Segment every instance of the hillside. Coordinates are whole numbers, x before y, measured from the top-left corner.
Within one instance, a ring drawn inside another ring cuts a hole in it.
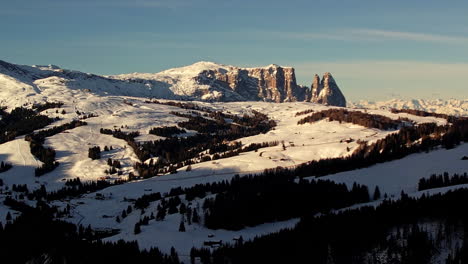
[[[239,239],[249,240],[259,236],[266,236],[285,228],[293,229],[304,221],[302,216],[324,215],[369,205],[385,204],[384,194],[389,199],[399,199],[403,191],[411,196],[434,195],[465,187],[461,185],[418,191],[418,181],[433,174],[462,174],[468,171],[468,162],[461,157],[468,155],[466,119],[426,113],[422,116],[409,113],[391,111],[387,108],[371,109],[336,107],[313,102],[285,102],[281,103],[250,101],[232,102],[215,102],[157,99],[153,97],[172,97],[177,93],[195,93],[200,89],[190,76],[203,70],[232,71],[233,67],[204,62],[155,74],[135,74],[107,77],[64,70],[56,66],[21,66],[1,63],[0,161],[12,166],[0,167],[0,223],[10,223],[33,210],[50,207],[52,218],[89,230],[78,235],[80,241],[137,241],[140,248],[149,249],[156,246],[164,253],[170,254],[173,246],[183,262],[188,262],[193,247],[214,250],[217,246],[206,245],[220,240],[230,245],[239,245]],[[158,82],[174,84],[163,93],[149,86]],[[316,88],[330,87],[334,83],[316,83]],[[377,185],[383,197],[372,198]]]
[[[435,113],[439,113],[451,115],[464,116],[468,116],[468,100],[459,99],[441,100],[443,99],[434,100],[412,99],[414,100],[392,99],[393,100],[374,102],[369,101],[349,102],[348,105],[350,107],[357,108],[380,109],[389,109],[393,108],[398,109],[412,109]]]

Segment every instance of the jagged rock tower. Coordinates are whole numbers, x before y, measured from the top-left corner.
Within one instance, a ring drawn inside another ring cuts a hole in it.
[[[328,72],[324,74],[324,75],[321,81],[317,73],[314,77],[311,88],[311,97],[310,101],[313,102],[328,105],[346,107],[346,100],[331,74]]]

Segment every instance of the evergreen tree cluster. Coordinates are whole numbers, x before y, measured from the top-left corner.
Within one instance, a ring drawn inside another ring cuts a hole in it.
[[[307,114],[315,112],[315,110],[313,109],[307,109],[307,110],[296,112],[295,116],[298,116]]]
[[[104,134],[111,135],[116,138],[124,140],[128,142],[134,142],[134,138],[139,136],[140,135],[138,131],[130,132],[126,133],[126,132],[121,131],[121,129],[113,129],[115,130],[101,128],[100,131],[101,134]]]
[[[149,134],[152,134],[163,137],[172,137],[176,134],[179,134],[186,133],[186,130],[178,128],[179,127],[173,126],[164,126],[162,127],[155,127],[151,129],[150,128]]]
[[[206,198],[203,207],[205,211],[205,227],[212,229],[218,229],[239,230],[249,226],[254,226],[265,223],[286,220],[308,214],[325,213],[332,209],[344,208],[357,203],[364,203],[369,201],[369,189],[365,186],[355,184],[350,191],[344,184],[339,184],[329,181],[313,181],[303,180],[295,181],[295,178],[271,172],[260,176],[234,177],[225,192],[218,193],[214,198]]]
[[[464,230],[463,242],[454,253],[449,255],[445,263],[465,263],[468,259],[468,212],[460,207],[468,202],[468,189],[460,189],[442,194],[437,194],[429,197],[424,195],[419,198],[411,198],[403,193],[401,199],[396,201],[386,200],[380,205],[376,207],[363,207],[314,217],[312,213],[304,215],[296,227],[232,245],[223,245],[212,252],[205,249],[192,249],[191,254],[192,258],[201,257],[202,263],[335,263],[380,263],[379,258],[388,261],[382,263],[399,263],[410,264],[429,263],[445,246],[440,245],[442,239],[450,240],[450,236],[460,236],[458,230]],[[432,227],[434,222],[439,223],[438,234],[434,236]],[[431,222],[430,227],[426,229],[423,224],[429,218]]]
[[[0,114],[2,117],[0,120],[0,144],[9,141],[13,140],[15,137],[31,133],[35,130],[42,128],[52,123],[55,120],[46,116],[38,114],[38,112],[31,109],[21,107],[17,107],[9,113],[1,109]]]
[[[17,184],[19,185],[13,184],[12,187],[12,191],[17,192],[29,193],[29,191],[26,184]]]
[[[108,158],[107,163],[110,168],[111,169],[104,171],[107,173],[112,175],[117,173],[118,175],[122,175],[123,173],[121,169],[122,167],[120,161],[116,160],[112,160],[111,158]]]
[[[345,109],[332,108],[327,110],[320,111],[306,117],[298,121],[298,124],[312,123],[328,118],[329,122],[333,121],[346,122],[355,124],[370,128],[375,128],[383,130],[395,130],[405,126],[409,123],[413,123],[408,119],[404,119],[394,120],[390,118],[385,116],[365,113],[358,111],[349,111]]]
[[[93,113],[88,114],[82,113],[78,111],[77,110],[77,114],[80,115],[79,118],[81,120],[83,120],[94,117],[98,117],[98,115]]]
[[[65,104],[62,102],[44,102],[46,103],[38,104],[33,104],[32,109],[33,109],[38,113],[39,113],[46,110],[55,108],[59,108],[63,106]]]
[[[234,140],[242,137],[246,137],[267,132],[276,126],[276,122],[268,119],[268,116],[254,110],[252,117],[246,114],[241,117],[220,112],[211,112],[205,115],[208,119],[204,117],[198,112],[193,111],[189,113],[171,112],[171,114],[190,119],[187,121],[178,123],[178,126],[204,134],[215,134],[221,136],[226,140]],[[231,120],[232,122],[225,121],[227,119]]]
[[[79,178],[68,180],[65,182],[65,186],[60,189],[54,191],[48,192],[43,184],[40,188],[33,191],[28,194],[28,200],[44,200],[48,201],[61,200],[67,198],[71,198],[76,197],[80,195],[101,190],[111,186],[118,185],[125,183],[125,180],[116,180],[113,182],[103,180],[93,181],[81,182]]]
[[[150,204],[152,202],[157,201],[162,199],[162,196],[160,192],[155,192],[157,193],[146,194],[136,199],[135,204],[135,208],[139,209],[143,209],[147,208]]]
[[[101,148],[99,146],[96,146],[89,148],[88,153],[88,157],[92,159],[93,160],[99,159],[101,158],[100,153],[101,155]]]
[[[12,221],[8,221],[5,225],[0,227],[0,259],[5,263],[69,263],[73,264],[86,263],[147,263],[176,264],[180,262],[177,254],[173,248],[170,255],[164,254],[158,249],[140,250],[136,242],[125,242],[121,240],[114,243],[101,241],[102,235],[107,236],[111,234],[103,234],[95,231],[89,227],[78,226],[64,221],[54,220],[54,215],[57,214],[57,209],[39,201],[37,207],[32,207],[20,202],[12,202],[10,197],[8,204],[16,203],[16,209],[21,209],[22,214]]]
[[[433,174],[428,178],[422,178],[419,180],[418,187],[418,191],[449,186],[451,186],[463,184],[467,184],[468,182],[468,175],[465,171],[465,173],[461,175],[457,174],[456,173],[451,176],[449,176],[448,172],[444,172],[444,173],[439,175]]]
[[[430,116],[440,118],[447,119],[450,123],[450,120],[457,119],[454,117],[449,115],[437,113],[432,113],[420,110],[410,109],[397,109],[393,108],[392,107],[391,112],[396,114],[401,113],[405,113],[417,116],[426,117]]]
[[[12,164],[7,162],[1,161],[0,164],[0,173],[5,172],[7,171],[13,167]]]
[[[191,110],[196,110],[204,112],[209,112],[207,113],[213,112],[213,110],[209,108],[200,106],[194,103],[190,102],[170,101],[166,101],[166,102],[155,100],[150,100],[152,101],[147,100],[146,103],[150,103],[164,105],[172,106],[184,109]]]

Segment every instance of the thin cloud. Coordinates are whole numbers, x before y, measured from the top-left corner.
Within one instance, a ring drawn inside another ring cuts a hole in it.
[[[413,32],[391,31],[375,29],[363,29],[359,28],[357,29],[347,29],[331,30],[327,32],[281,32],[277,31],[257,32],[257,36],[268,37],[277,39],[294,40],[306,41],[325,40],[333,40],[346,41],[361,42],[365,41],[370,42],[376,42],[392,40],[412,41],[451,44],[468,44],[468,37],[460,36],[454,36]]]
[[[353,35],[359,35],[378,38],[389,39],[409,40],[413,41],[430,42],[435,42],[451,44],[459,44],[468,43],[468,37],[452,36],[443,35],[435,34],[419,33],[411,32],[391,31],[371,29],[354,29],[350,31]]]

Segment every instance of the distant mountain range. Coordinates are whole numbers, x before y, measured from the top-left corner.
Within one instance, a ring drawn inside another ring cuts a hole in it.
[[[414,109],[423,111],[440,113],[452,115],[463,116],[468,116],[468,99],[452,99],[446,100],[438,99],[434,100],[414,99],[409,100],[397,99],[392,99],[392,100],[376,102],[369,101],[349,102],[348,105],[350,107],[357,108],[380,109],[388,109],[392,108],[401,109]]]
[[[344,96],[330,73],[326,73],[321,80],[316,74],[311,88],[296,84],[295,69],[290,67],[283,67],[273,64],[265,67],[249,68],[244,68],[207,62],[199,62],[188,66],[171,69],[157,73],[136,73],[108,76],[104,76],[63,69],[54,65],[42,66],[38,65],[32,66],[17,65],[0,60],[0,85],[3,89],[10,90],[11,96],[28,95],[32,93],[40,93],[44,89],[60,86],[76,90],[82,90],[98,94],[134,96],[167,99],[212,101],[264,101],[277,102],[308,101],[337,106],[346,106],[346,101]]]
[[[29,66],[13,64],[0,60],[0,104],[13,105],[21,105],[30,98],[48,94],[59,94],[65,92],[82,91],[102,95],[129,96],[166,99],[231,102],[236,101],[255,101],[282,102],[307,101],[334,106],[347,106],[357,108],[382,109],[395,108],[406,108],[456,115],[468,116],[468,99],[432,100],[414,99],[410,100],[394,99],[387,101],[374,102],[370,101],[347,102],[344,96],[333,77],[330,73],[325,73],[322,78],[315,74],[310,87],[297,85],[294,67],[284,67],[273,64],[264,67],[244,68],[202,61],[188,66],[170,69],[157,73],[135,73],[105,76],[64,69],[54,65],[43,66],[39,65]]]

